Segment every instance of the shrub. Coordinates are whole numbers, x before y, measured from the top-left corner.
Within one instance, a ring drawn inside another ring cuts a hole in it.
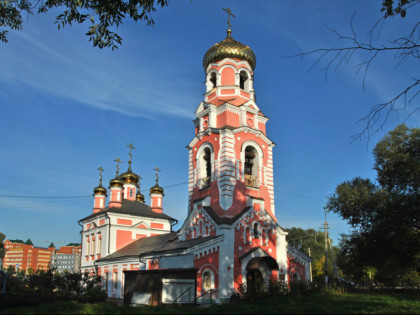
[[[283,296],[289,293],[289,289],[287,284],[286,281],[282,280],[275,281],[271,280],[270,281],[268,287],[268,295],[271,297],[279,296]]]
[[[240,301],[238,300],[251,301],[260,300],[266,298],[268,295],[267,288],[263,282],[261,282],[257,281],[252,287],[248,286],[246,283],[242,283],[239,287],[237,293],[232,294],[231,299],[233,301]]]
[[[309,284],[303,281],[298,280],[294,280],[289,282],[289,294],[293,296],[299,296],[308,294],[310,292],[310,288]]]
[[[97,303],[104,302],[107,298],[107,292],[100,286],[94,286],[96,287],[88,288],[86,291],[82,296],[77,297],[77,301],[80,302]]]

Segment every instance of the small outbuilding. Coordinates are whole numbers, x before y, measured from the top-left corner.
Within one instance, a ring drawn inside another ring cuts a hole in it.
[[[152,306],[171,303],[191,303],[196,299],[197,285],[197,269],[172,269],[124,271],[125,278],[124,295],[124,305],[136,306],[137,305],[148,305]]]

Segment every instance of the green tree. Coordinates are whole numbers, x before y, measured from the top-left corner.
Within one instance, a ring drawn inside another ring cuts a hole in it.
[[[4,240],[6,236],[6,235],[0,232],[0,259],[3,259],[5,255],[6,251],[6,249],[4,247]]]
[[[420,271],[420,174],[420,128],[408,128],[405,124],[401,124],[383,138],[375,147],[373,151],[375,159],[374,168],[377,172],[377,185],[369,179],[357,177],[352,180],[344,182],[337,186],[335,193],[329,197],[326,208],[338,214],[352,226],[353,232],[342,239],[340,247],[345,271],[353,270],[354,275],[360,279],[363,275],[363,270],[370,267],[377,268],[376,279],[391,284],[396,284],[406,272]]]
[[[319,281],[323,282],[325,274],[325,235],[323,232],[317,231],[313,229],[305,229],[293,227],[287,230],[288,234],[286,238],[289,244],[297,248],[307,254],[309,254],[309,248],[310,250],[310,255],[313,259],[312,264],[312,273],[314,281]],[[332,255],[331,250],[328,250],[328,265],[327,267],[329,276],[333,276],[333,259]],[[339,248],[335,246],[331,246],[335,257],[339,256]]]
[[[154,21],[151,14],[155,12],[157,7],[163,7],[168,6],[169,0],[49,0],[41,1],[19,0],[0,0],[0,41],[7,42],[8,29],[15,30],[22,30],[23,15],[32,15],[37,8],[37,13],[45,13],[52,9],[58,9],[63,10],[56,18],[55,22],[59,28],[74,23],[82,23],[86,22],[90,24],[86,33],[93,45],[100,48],[109,47],[113,49],[117,48],[122,42],[122,38],[116,33],[113,30],[123,23],[124,19],[129,18],[135,21],[145,21],[147,25],[153,25]]]
[[[13,276],[16,272],[16,270],[15,266],[9,265],[7,269],[6,268],[6,272],[9,276]]]

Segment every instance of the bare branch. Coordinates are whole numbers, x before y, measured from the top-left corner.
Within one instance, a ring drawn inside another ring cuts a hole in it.
[[[368,38],[368,42],[360,41],[357,36],[357,33],[354,27],[355,11],[350,19],[350,34],[346,35],[327,25],[323,24],[325,28],[336,36],[338,42],[344,43],[338,47],[320,48],[308,51],[303,51],[299,48],[299,53],[285,58],[312,56],[316,57],[307,71],[311,71],[319,65],[325,65],[320,69],[324,74],[325,81],[331,68],[335,71],[342,66],[347,66],[356,54],[363,57],[357,68],[356,74],[363,74],[362,87],[365,92],[366,88],[366,82],[368,73],[371,66],[375,61],[379,55],[383,55],[387,53],[394,53],[393,59],[396,61],[395,67],[399,66],[410,58],[420,59],[420,21],[415,23],[410,32],[406,36],[402,36],[386,44],[375,44],[374,39],[376,34],[378,39],[382,31],[386,18],[395,14],[404,17],[406,13],[401,11],[414,6],[420,4],[420,0],[414,0],[409,2],[409,6],[387,9],[386,14],[376,22],[367,34]],[[420,93],[418,79],[414,79],[414,83],[410,85],[400,93],[390,100],[384,103],[378,104],[373,106],[366,116],[359,120],[365,123],[364,128],[357,134],[352,137],[352,141],[366,137],[369,139],[371,135],[383,128],[391,113],[405,110]],[[404,105],[402,109],[398,109],[395,104],[401,100]],[[413,110],[416,111],[420,106],[418,106]]]
[[[369,139],[371,135],[375,134],[377,132],[383,128],[389,116],[392,111],[397,111],[402,110],[395,107],[398,101],[402,99],[403,109],[404,110],[411,105],[413,99],[420,94],[420,79],[413,79],[414,83],[409,86],[402,91],[392,99],[384,103],[377,104],[372,107],[366,116],[359,120],[359,122],[364,122],[364,127],[360,132],[356,134],[351,137],[351,142],[365,137]],[[384,110],[385,112],[385,117],[382,122],[378,127],[373,128],[379,120]],[[409,92],[416,88],[418,89],[408,100],[407,97]],[[420,107],[415,107],[413,112],[409,114],[411,116],[415,111],[420,110]]]

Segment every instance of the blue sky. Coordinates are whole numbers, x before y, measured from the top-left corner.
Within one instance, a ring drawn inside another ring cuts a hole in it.
[[[142,189],[149,204],[148,189],[154,185],[154,166],[162,168],[160,183],[163,187],[179,184],[165,189],[164,211],[182,222],[187,212],[187,191],[188,153],[185,147],[194,136],[192,119],[205,91],[202,59],[207,49],[225,38],[226,15],[222,8],[229,7],[236,16],[231,21],[234,39],[250,46],[257,57],[254,82],[258,106],[270,120],[267,125],[267,134],[277,145],[274,150],[274,168],[276,212],[279,224],[284,227],[319,228],[323,222],[325,200],[340,182],[358,176],[374,178],[372,150],[376,141],[402,121],[417,127],[420,121],[418,113],[408,118],[404,113],[392,115],[382,130],[367,140],[350,143],[350,138],[364,127],[356,122],[367,113],[372,105],[386,101],[408,85],[412,77],[419,73],[418,64],[410,60],[398,66],[392,54],[381,56],[371,65],[366,81],[366,89],[362,88],[362,75],[356,72],[362,56],[356,54],[348,65],[331,72],[325,81],[322,70],[324,64],[308,72],[315,58],[285,58],[298,52],[297,46],[306,51],[323,47],[335,47],[340,44],[324,24],[348,34],[353,13],[355,30],[361,39],[366,39],[367,32],[381,16],[380,1],[204,1],[172,0],[169,7],[158,10],[153,16],[156,23],[154,27],[127,21],[117,30],[124,39],[122,48],[115,50],[93,48],[86,35],[88,25],[75,25],[59,31],[53,23],[57,12],[32,16],[25,20],[23,32],[9,32],[9,43],[0,45],[0,146],[1,195],[38,196],[87,196],[82,198],[65,198],[61,199],[0,197],[0,230],[10,239],[30,239],[38,246],[47,246],[52,240],[58,247],[66,243],[80,241],[78,220],[90,214],[93,203],[92,190],[98,183],[98,167],[103,166],[105,184],[115,176],[114,158],[119,157],[127,163],[128,153],[126,145],[132,142],[136,148],[133,154],[133,170],[142,176]],[[408,26],[419,19],[418,11],[409,11],[406,19],[389,19],[382,30],[381,43],[386,43],[409,30]],[[332,237],[336,243],[340,234],[348,231],[348,226],[337,216],[328,214]]]

